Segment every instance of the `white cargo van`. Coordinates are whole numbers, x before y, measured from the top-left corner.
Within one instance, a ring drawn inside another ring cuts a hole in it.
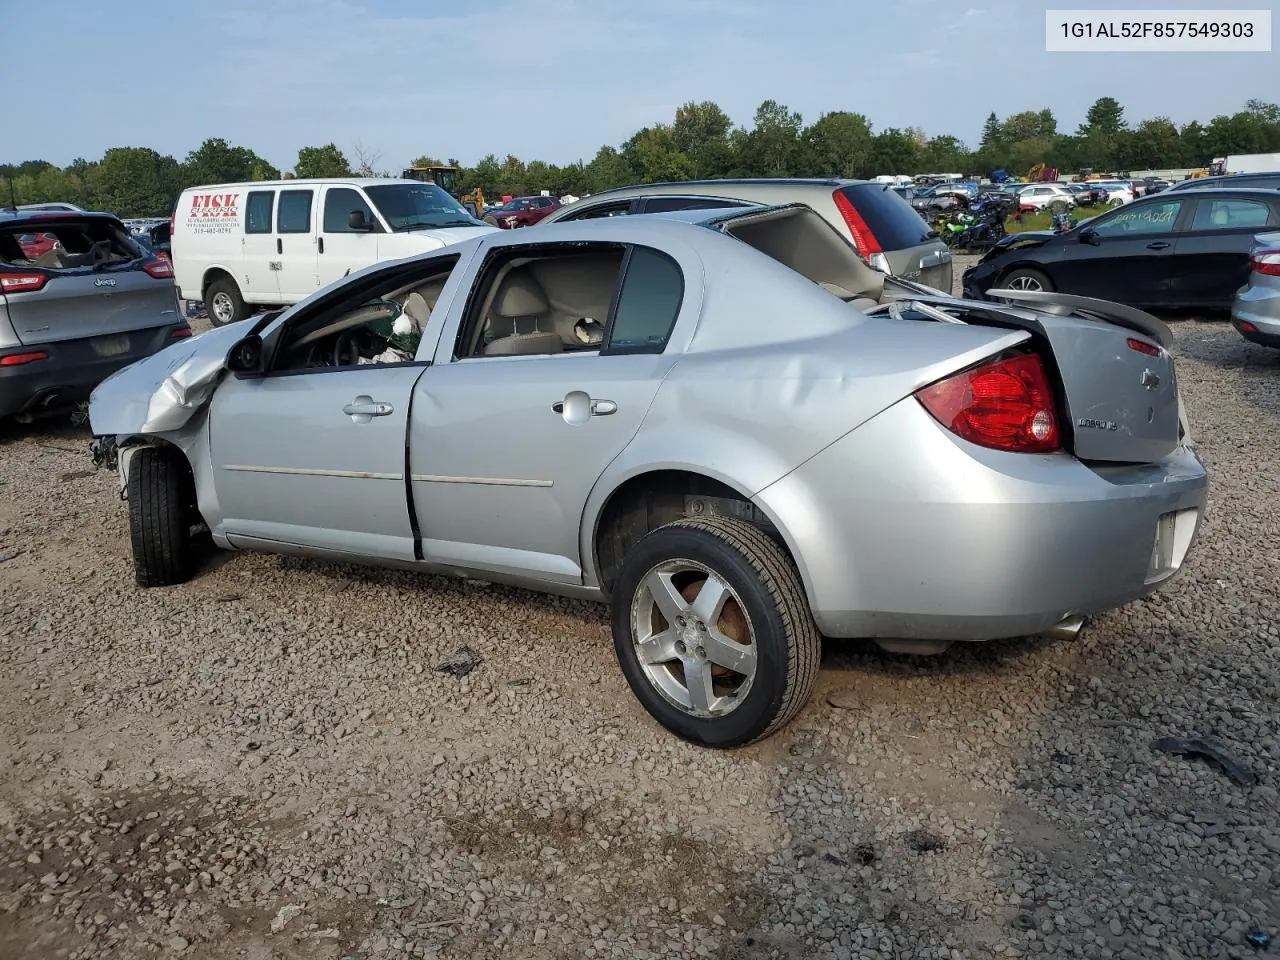
[[[300,179],[201,186],[182,191],[172,218],[172,261],[180,298],[205,302],[211,321],[219,326],[239,320],[264,307],[293,304],[341,277],[376,262],[406,257],[498,230],[472,217],[455,198],[435,184],[400,179],[345,178],[320,180]]]

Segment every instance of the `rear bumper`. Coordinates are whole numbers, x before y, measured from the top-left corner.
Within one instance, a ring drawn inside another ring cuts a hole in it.
[[[1231,312],[1231,325],[1247,340],[1268,347],[1280,348],[1280,286],[1246,286],[1236,295]]]
[[[47,353],[47,358],[15,366],[0,366],[0,418],[54,410],[87,400],[94,387],[115,371],[155,353],[174,341],[173,332],[189,327],[184,321],[159,327],[128,332],[129,348],[125,352],[112,356],[101,356],[100,345],[105,338],[95,337],[10,348],[0,351],[0,356],[37,352]]]
[[[872,637],[932,640],[984,640],[1038,633],[1070,616],[1095,614],[1149,594],[1177,573],[1198,532],[1207,493],[1207,472],[1191,450],[1181,447],[1159,464],[1092,469],[1066,453],[1043,456],[999,453],[970,445],[947,433],[910,398],[889,409],[756,496],[757,503],[780,525],[799,563],[814,616],[824,634],[834,637]]]

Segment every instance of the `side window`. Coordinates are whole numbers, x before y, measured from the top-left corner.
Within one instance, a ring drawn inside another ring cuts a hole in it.
[[[564,219],[573,221],[627,215],[631,210],[632,200],[625,200],[611,203],[596,205]]]
[[[287,190],[281,190],[278,208],[278,233],[310,233],[313,190]]]
[[[376,223],[376,219],[369,205],[357,190],[345,188],[329,188],[325,195],[323,217],[323,233],[348,233],[368,231],[354,231],[349,225],[349,217],[352,212],[361,212],[367,222]]]
[[[627,264],[604,351],[609,354],[638,353],[660,353],[664,350],[678,316],[684,290],[683,276],[677,264],[666,255],[645,247],[634,247]]]
[[[1132,236],[1163,233],[1171,233],[1177,220],[1182,201],[1172,199],[1165,202],[1122,207],[1119,211],[1096,225],[1093,229],[1098,236],[1121,238]]]
[[[1260,201],[1236,199],[1206,199],[1199,200],[1191,230],[1225,230],[1266,227],[1271,212],[1268,205]]]
[[[249,191],[247,198],[246,207],[245,234],[266,234],[272,232],[272,216],[275,191]]]
[[[561,247],[551,245],[494,251],[472,291],[454,351],[454,359],[549,355],[570,352],[599,351],[605,334],[626,248],[618,244],[592,244]]]
[[[712,198],[663,196],[661,197],[650,197],[643,201],[642,212],[648,213],[697,209],[714,209],[740,207],[748,205],[740,201]]]
[[[397,266],[346,284],[291,318],[281,335],[269,369],[272,374],[310,373],[374,364],[400,364],[414,361],[425,327],[450,276],[460,259],[458,254],[442,254],[408,266]]]

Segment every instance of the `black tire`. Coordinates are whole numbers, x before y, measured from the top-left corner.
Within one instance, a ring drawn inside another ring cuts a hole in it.
[[[612,629],[617,659],[632,690],[646,710],[663,726],[682,738],[710,747],[731,748],[768,736],[791,720],[810,699],[821,657],[821,638],[812,616],[798,571],[784,549],[760,528],[735,518],[680,519],[650,532],[627,554],[612,595]],[[649,678],[637,654],[633,621],[633,606],[645,596],[640,587],[647,576],[666,561],[687,560],[709,569],[740,598],[739,608],[755,635],[756,663],[753,679],[737,705],[723,716],[699,717],[668,699]]]
[[[197,552],[191,529],[198,518],[195,502],[195,491],[189,468],[179,452],[156,447],[144,447],[134,453],[129,463],[127,486],[132,550],[136,584],[142,587],[158,587],[174,585],[189,580],[196,566]]]
[[[243,299],[235,281],[228,277],[220,277],[210,283],[204,292],[204,303],[209,320],[215,326],[221,326],[240,321],[249,316],[249,310]],[[230,312],[224,309],[224,303]]]
[[[1056,289],[1048,276],[1041,271],[1031,268],[1022,267],[1011,270],[1002,277],[997,287],[1003,289],[1037,289],[1044,292],[1052,292]],[[1013,285],[1020,280],[1027,281],[1029,285],[1022,287]]]

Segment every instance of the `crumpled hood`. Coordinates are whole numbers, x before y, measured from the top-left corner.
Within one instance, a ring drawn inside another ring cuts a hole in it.
[[[256,317],[208,331],[166,347],[157,353],[121,369],[99,384],[91,394],[89,409],[90,426],[95,436],[167,432],[180,428],[208,401],[223,372],[227,355],[231,347],[252,329]]]

